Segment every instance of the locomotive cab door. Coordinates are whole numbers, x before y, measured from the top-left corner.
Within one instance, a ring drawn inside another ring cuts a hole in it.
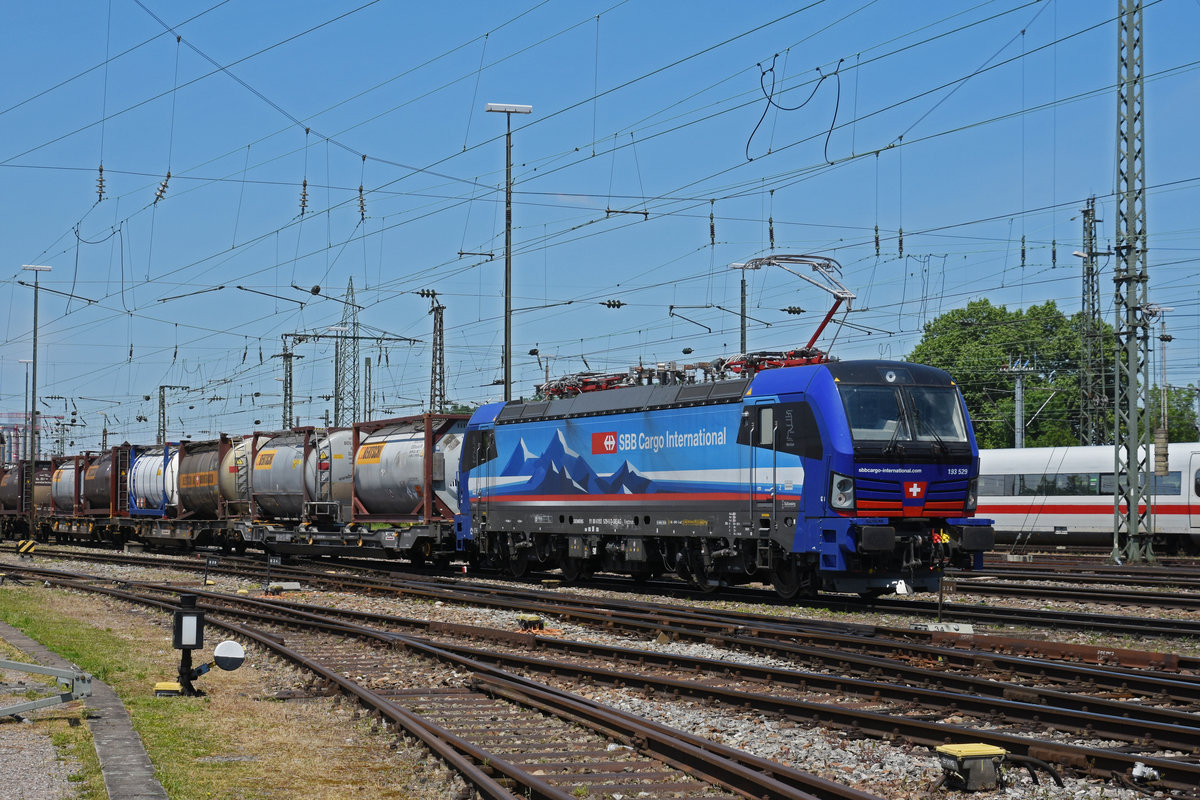
[[[1184,489],[1188,507],[1190,527],[1193,531],[1200,528],[1200,453],[1190,453],[1189,471],[1184,476]]]
[[[748,478],[749,502],[749,536],[770,536],[774,529],[777,505],[778,439],[779,424],[777,403],[775,399],[761,399],[745,410],[749,418],[744,421],[750,444],[750,462]]]
[[[486,530],[491,493],[494,483],[497,457],[493,425],[489,423],[466,431],[460,457],[461,476],[459,489],[465,502],[463,509],[469,508],[472,529],[477,532]]]

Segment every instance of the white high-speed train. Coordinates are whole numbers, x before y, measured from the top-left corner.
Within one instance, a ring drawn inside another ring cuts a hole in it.
[[[980,450],[980,474],[978,484],[978,516],[995,519],[996,543],[1013,543],[1019,534],[1022,542],[1040,546],[1104,546],[1112,543],[1114,508],[1114,447],[1108,446]],[[1168,475],[1151,477],[1149,496],[1156,549],[1166,552],[1183,551],[1200,552],[1200,443],[1173,443],[1168,445]]]

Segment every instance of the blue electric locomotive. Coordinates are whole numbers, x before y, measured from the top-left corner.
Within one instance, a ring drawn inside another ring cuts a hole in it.
[[[456,528],[460,548],[519,576],[533,569],[559,568],[568,582],[597,570],[645,578],[672,571],[706,589],[754,581],[770,582],[787,599],[821,590],[879,595],[905,585],[917,590],[934,590],[944,564],[962,564],[993,545],[990,521],[974,519],[979,455],[964,403],[949,374],[917,363],[850,361],[768,369],[729,380],[627,386],[557,398],[482,406],[470,419],[463,447]]]

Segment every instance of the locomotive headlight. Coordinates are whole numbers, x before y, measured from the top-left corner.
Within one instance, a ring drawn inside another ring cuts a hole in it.
[[[977,479],[972,479],[968,485],[967,494],[965,504],[965,510],[973,512],[977,509],[978,493],[978,484]]]
[[[850,477],[836,473],[832,473],[830,500],[830,505],[834,508],[843,510],[852,509],[855,504],[855,493],[854,480]]]

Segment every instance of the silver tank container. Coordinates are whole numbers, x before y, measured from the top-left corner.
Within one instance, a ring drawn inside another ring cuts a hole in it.
[[[220,502],[218,469],[221,459],[221,442],[188,443],[180,458],[179,467],[179,483],[180,515],[186,511],[206,519],[215,517],[219,509]]]
[[[0,469],[0,510],[11,511],[17,510],[19,506],[20,490],[20,472],[16,465],[8,464],[1,464]]]
[[[262,440],[257,446],[252,475],[253,492],[260,511],[268,517],[279,519],[299,519],[304,514],[304,501],[336,501],[340,507],[341,519],[348,520],[353,486],[352,447],[352,430],[336,430],[329,432],[288,432]],[[311,449],[305,458],[305,440],[311,442]]]
[[[164,458],[164,447],[151,447],[137,450],[130,469],[128,486],[130,495],[130,507],[138,509],[152,509],[161,507],[165,493],[167,510],[173,510],[178,504],[178,480],[179,454],[176,449],[170,447],[169,455]]]
[[[218,473],[218,488],[226,504],[227,514],[232,516],[249,514],[250,486],[249,473],[249,442],[245,439],[235,439],[227,452],[223,455]]]
[[[51,487],[51,497],[54,509],[59,512],[72,513],[75,509],[75,480],[76,468],[74,462],[65,462],[54,471]]]
[[[382,428],[362,438],[356,455],[354,477],[356,498],[370,515],[413,515],[424,497],[425,434],[423,430],[413,430],[411,423]],[[462,419],[441,435],[433,444],[433,492],[454,513],[458,513],[458,481],[460,452],[467,421]]]
[[[92,509],[102,509],[109,508],[112,501],[111,493],[112,459],[111,453],[105,453],[85,469],[82,484],[82,491],[88,506]]]

